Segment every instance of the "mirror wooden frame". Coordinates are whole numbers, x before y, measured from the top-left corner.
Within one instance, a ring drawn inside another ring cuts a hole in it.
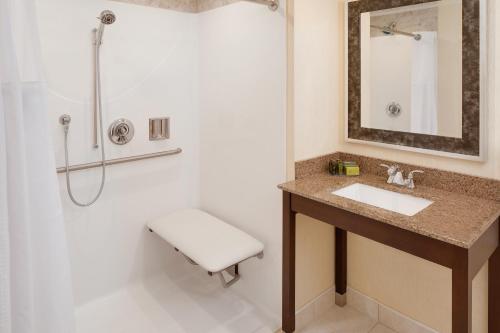
[[[481,23],[482,9],[481,0],[462,0],[462,43],[463,47],[462,58],[462,138],[457,138],[369,128],[361,127],[361,120],[361,17],[362,13],[426,3],[436,2],[436,0],[358,0],[348,2],[346,6],[346,28],[347,56],[346,60],[347,94],[347,117],[346,122],[347,128],[346,139],[350,142],[360,142],[369,143],[407,150],[413,150],[433,153],[438,151],[438,155],[449,155],[462,158],[482,160],[482,119],[481,109],[485,107],[482,101],[484,94],[481,82],[482,77],[481,70],[482,51],[481,47],[483,30],[486,25]]]

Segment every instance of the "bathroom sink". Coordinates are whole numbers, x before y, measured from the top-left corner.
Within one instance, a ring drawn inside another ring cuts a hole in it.
[[[423,210],[434,202],[425,199],[378,188],[372,186],[356,183],[333,192],[332,194],[384,209],[408,216],[412,216]]]

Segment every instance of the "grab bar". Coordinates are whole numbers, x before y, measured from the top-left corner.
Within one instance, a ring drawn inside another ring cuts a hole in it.
[[[176,149],[170,150],[160,152],[134,156],[114,159],[105,162],[106,165],[114,165],[143,160],[161,157],[180,154],[182,151],[181,147]],[[100,162],[94,162],[90,163],[74,165],[69,167],[69,171],[78,171],[83,170],[100,167],[103,164]],[[66,173],[66,167],[57,168],[57,173]]]

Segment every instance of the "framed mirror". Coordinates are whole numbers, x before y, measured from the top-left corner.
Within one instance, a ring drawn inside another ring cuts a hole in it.
[[[359,0],[347,2],[347,63],[346,67],[347,93],[346,141],[361,142],[401,149],[479,160],[483,159],[482,120],[485,110],[482,68],[485,63],[484,0]]]

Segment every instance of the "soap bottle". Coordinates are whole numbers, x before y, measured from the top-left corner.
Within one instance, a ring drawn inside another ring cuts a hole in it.
[[[330,160],[329,163],[328,170],[331,175],[336,175],[337,173],[337,163],[332,160]]]
[[[343,162],[339,159],[338,161],[337,159],[337,174],[339,175],[343,175],[344,173],[344,166]]]

